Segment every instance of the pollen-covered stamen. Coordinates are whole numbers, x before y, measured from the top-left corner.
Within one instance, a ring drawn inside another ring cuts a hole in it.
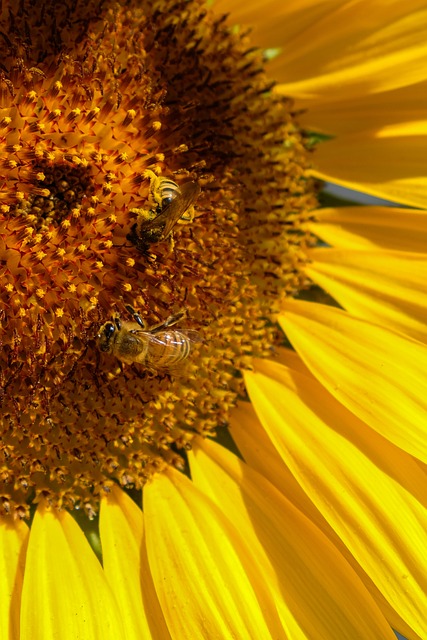
[[[24,2],[4,16],[0,31],[11,35],[0,41],[5,70],[0,97],[0,163],[6,179],[0,194],[0,276],[4,285],[1,303],[0,401],[2,414],[0,497],[2,510],[21,515],[30,501],[45,497],[56,506],[85,506],[90,517],[96,511],[98,496],[114,481],[140,488],[151,474],[169,464],[182,468],[194,434],[211,435],[226,422],[238,395],[244,393],[240,370],[251,365],[251,357],[270,355],[275,341],[274,315],[283,296],[304,286],[305,235],[302,224],[316,203],[307,173],[304,142],[293,119],[291,104],[271,94],[261,66],[261,56],[241,35],[232,33],[199,2],[164,0],[159,3],[130,1],[125,9],[116,4],[85,3],[84,7],[44,0],[33,9]],[[180,318],[172,328],[181,336],[198,335],[198,340],[181,341],[186,348],[175,357],[176,371],[165,367],[173,341],[167,339],[149,354],[141,350],[138,359],[100,348],[98,333],[110,322],[135,323],[134,308],[148,327],[163,326],[169,317]]]

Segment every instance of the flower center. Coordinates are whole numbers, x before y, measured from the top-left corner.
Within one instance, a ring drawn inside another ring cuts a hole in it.
[[[273,321],[282,298],[306,284],[301,271],[307,238],[302,226],[316,205],[313,185],[307,176],[308,161],[303,138],[292,115],[292,103],[274,95],[263,72],[261,53],[251,48],[246,36],[228,30],[223,19],[211,15],[201,2],[136,2],[122,6],[91,2],[79,13],[71,1],[66,10],[47,0],[28,11],[21,4],[3,19],[1,46],[5,69],[0,96],[0,146],[5,183],[0,202],[0,263],[3,291],[0,310],[2,327],[1,380],[2,425],[0,494],[4,511],[26,516],[29,504],[43,495],[55,506],[83,506],[92,515],[99,497],[113,483],[140,488],[151,474],[170,463],[183,469],[185,453],[195,434],[212,435],[226,422],[237,397],[245,393],[239,371],[250,365],[252,356],[268,356],[279,337]]]
[[[26,220],[26,227],[48,232],[52,226],[59,226],[65,220],[71,216],[74,210],[78,211],[84,198],[94,193],[96,187],[92,186],[90,167],[75,167],[64,162],[57,162],[51,163],[42,160],[31,165],[36,178],[32,182],[32,187],[25,197],[13,202],[9,213],[14,217],[20,217]]]

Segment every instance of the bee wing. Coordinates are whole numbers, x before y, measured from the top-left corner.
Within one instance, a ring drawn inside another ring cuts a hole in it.
[[[141,232],[154,231],[152,230],[161,229],[162,238],[166,238],[169,234],[174,226],[182,216],[196,200],[200,192],[200,186],[196,183],[192,182],[188,182],[181,185],[178,195],[169,204],[164,207],[160,214],[153,219],[142,223],[140,228]]]
[[[182,333],[193,343],[200,343],[204,342],[201,335],[197,330],[187,329],[181,332]]]
[[[157,334],[144,331],[140,331],[148,337],[150,342],[161,345],[172,345],[172,349],[176,345],[177,347],[182,344],[182,340],[176,338],[176,334],[178,334],[184,338],[188,338],[190,342],[197,343],[204,342],[199,332],[195,330],[180,330],[179,332],[175,332],[174,329],[165,329],[161,331],[163,332]],[[167,333],[168,337],[167,338],[163,335]]]
[[[176,332],[172,328],[171,332],[166,329],[160,333],[149,333],[145,331],[141,331],[148,339],[150,343],[161,345],[168,347],[171,354],[177,349],[180,349],[184,338],[195,344],[203,342],[202,338],[199,332],[192,329]],[[165,337],[164,333],[167,333],[167,338]],[[135,333],[139,333],[136,330]],[[178,337],[182,335],[182,338]]]

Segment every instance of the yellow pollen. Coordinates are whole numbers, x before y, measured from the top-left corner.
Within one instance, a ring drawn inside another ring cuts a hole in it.
[[[37,195],[44,197],[48,197],[50,194],[50,193],[49,189],[45,188],[34,188],[33,191],[34,194]]]
[[[128,158],[128,156],[126,152],[122,152],[124,153],[120,153],[115,160],[115,164],[119,164],[122,163],[127,162]]]
[[[55,119],[59,120],[58,119],[62,116],[62,111],[59,109],[54,109],[49,115],[47,119],[48,121],[49,122]]]
[[[124,119],[122,123],[122,126],[125,127],[129,125],[135,117],[136,115],[136,111],[132,109],[131,109],[129,110],[128,110]]]
[[[179,153],[183,153],[188,151],[188,146],[185,144],[181,144],[180,146],[175,148],[174,151],[174,152],[178,154]]]
[[[66,121],[70,122],[75,119],[81,114],[81,110],[77,108],[75,109],[73,109],[68,115],[67,114]]]
[[[84,119],[84,123],[87,124],[92,120],[99,114],[100,110],[99,106],[95,108],[90,110],[87,114]]]
[[[53,92],[59,92],[62,88],[63,86],[61,82],[60,81],[56,81],[53,85]]]

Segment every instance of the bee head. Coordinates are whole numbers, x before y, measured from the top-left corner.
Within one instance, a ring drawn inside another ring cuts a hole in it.
[[[103,326],[97,336],[99,345],[99,349],[104,352],[110,351],[111,347],[111,341],[118,328],[113,322],[106,322]]]

